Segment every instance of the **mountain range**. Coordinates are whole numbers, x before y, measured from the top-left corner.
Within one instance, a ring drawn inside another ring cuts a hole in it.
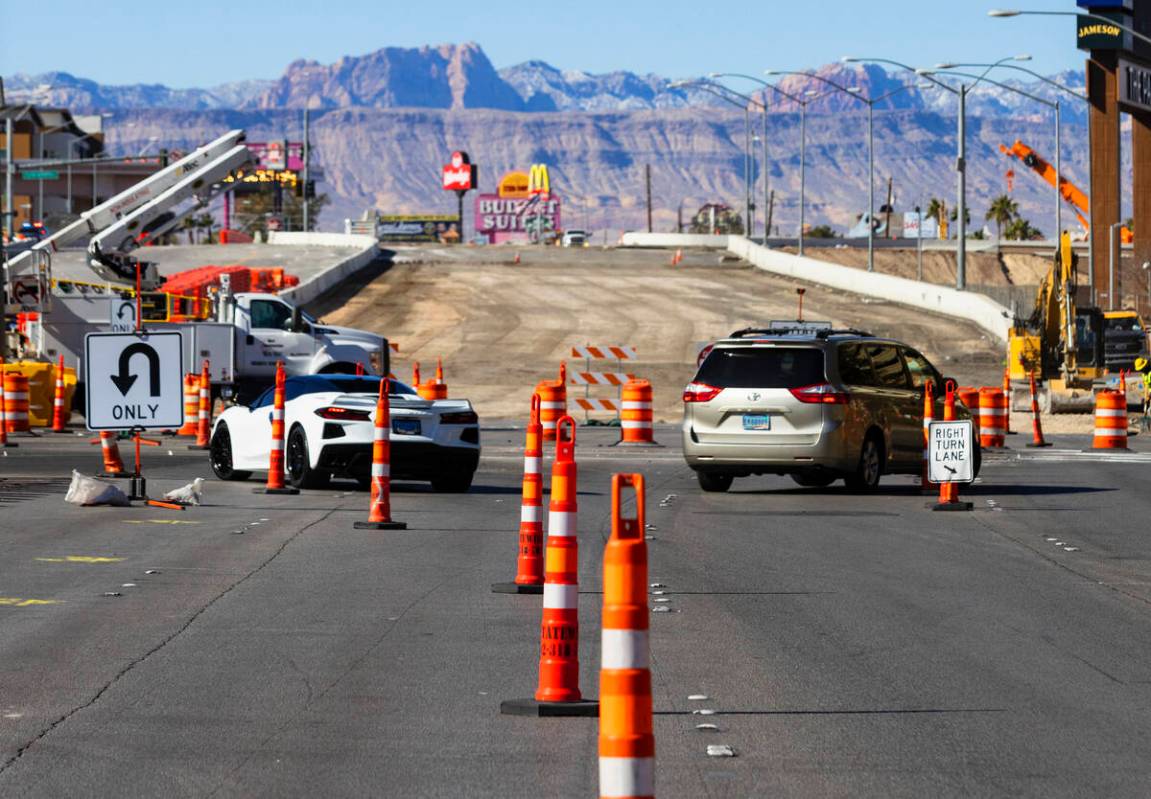
[[[643,222],[643,166],[651,164],[655,184],[657,225],[665,230],[702,203],[721,199],[742,210],[746,101],[712,86],[676,87],[670,78],[622,71],[600,74],[558,69],[540,60],[497,69],[476,43],[415,48],[387,47],[327,64],[297,59],[275,80],[243,80],[214,87],[175,89],[159,85],[109,86],[61,72],[5,77],[7,102],[33,102],[104,114],[110,151],[135,153],[154,136],[167,148],[189,148],[231,127],[245,127],[252,139],[300,136],[300,109],[312,109],[314,150],[332,205],[322,224],[329,229],[371,207],[385,212],[450,211],[453,203],[439,188],[438,169],[452,149],[466,149],[481,166],[481,186],[489,191],[502,172],[540,161],[551,165],[554,185],[568,198],[569,217],[596,230],[635,227]],[[754,73],[722,78],[727,86],[761,101],[761,80],[770,79],[779,90],[768,92],[769,181],[777,193],[774,221],[784,232],[798,220],[799,105],[785,97],[807,98],[807,220],[849,228],[866,204],[866,98],[875,98],[877,204],[883,200],[890,177],[898,211],[933,196],[954,196],[955,97],[924,77],[871,64],[833,63],[804,73],[770,77]],[[1060,98],[1063,113],[1064,171],[1072,179],[1084,183],[1085,103],[1032,76],[1004,71],[994,73],[1008,88],[982,83],[968,98],[969,182],[976,228],[990,197],[1006,190],[1005,171],[1016,166],[1015,199],[1040,229],[1053,203],[1049,187],[1000,154],[997,146],[1019,138],[1050,155],[1053,140],[1051,108],[1011,90],[1020,90],[1050,103]],[[1070,71],[1048,79],[1081,91],[1083,74]],[[754,174],[761,172],[760,144],[755,144]],[[760,131],[759,108],[752,106],[755,133]]]

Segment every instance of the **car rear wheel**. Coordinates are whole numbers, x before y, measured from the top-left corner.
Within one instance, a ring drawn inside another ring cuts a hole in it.
[[[720,473],[715,473],[703,471],[697,471],[697,478],[701,489],[706,492],[725,492],[729,490],[732,484],[734,479],[733,475]]]
[[[869,491],[875,490],[879,484],[883,469],[883,452],[882,445],[876,435],[872,434],[865,439],[862,447],[859,461],[855,473],[845,479],[847,487],[854,490]]]
[[[474,476],[474,472],[456,472],[436,477],[431,480],[432,489],[439,493],[462,493],[466,492],[470,489]]]
[[[310,455],[306,435],[302,427],[296,426],[292,430],[288,438],[285,455],[288,481],[294,488],[311,489],[325,488],[330,482],[330,474],[313,469],[310,464]]]
[[[233,456],[230,435],[227,425],[222,422],[217,425],[209,445],[209,455],[211,469],[218,479],[225,481],[242,481],[248,479],[252,472],[235,470],[233,466]]]
[[[830,486],[837,478],[835,475],[822,473],[797,473],[791,475],[794,482],[803,487],[815,487],[820,488]]]

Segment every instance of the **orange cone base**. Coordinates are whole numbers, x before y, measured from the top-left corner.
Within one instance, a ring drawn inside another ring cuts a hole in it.
[[[543,702],[532,698],[526,699],[506,700],[500,703],[500,714],[507,715],[541,717],[597,717],[599,713],[599,703],[595,700],[581,700],[557,702]]]
[[[394,521],[375,522],[365,521],[363,522],[355,522],[353,526],[356,529],[381,530],[398,530],[407,529],[407,524],[402,522]]]
[[[491,587],[492,592],[498,593],[517,594],[527,594],[542,595],[543,591],[543,583],[538,583],[520,584],[513,582],[503,582],[501,583],[493,583]]]
[[[956,501],[947,503],[933,503],[928,505],[929,509],[933,511],[973,511],[973,503],[964,501]]]
[[[297,495],[301,492],[298,489],[292,487],[276,488],[272,488],[262,487],[253,489],[253,494],[284,495]]]

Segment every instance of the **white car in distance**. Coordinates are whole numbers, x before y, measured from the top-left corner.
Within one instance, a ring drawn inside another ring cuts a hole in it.
[[[369,485],[375,415],[380,377],[327,374],[289,377],[285,385],[285,467],[287,483],[298,488],[324,488],[333,477],[356,479],[364,487]],[[410,386],[392,379],[389,388],[391,427],[391,479],[428,481],[437,492],[464,492],[470,487],[480,456],[478,416],[467,399],[424,400]],[[249,404],[237,404],[226,409],[215,421],[209,447],[211,469],[220,480],[245,480],[255,471],[266,471],[269,463],[273,391],[270,387]]]

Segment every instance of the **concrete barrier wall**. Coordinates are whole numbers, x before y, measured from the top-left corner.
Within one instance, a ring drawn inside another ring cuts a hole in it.
[[[311,245],[333,247],[348,247],[352,252],[345,258],[295,287],[280,292],[280,296],[297,305],[303,306],[312,301],[371,263],[381,255],[378,241],[372,236],[306,232],[272,232],[269,237],[269,244],[305,246]]]
[[[690,247],[708,247],[722,249],[727,248],[729,236],[725,235],[660,233],[632,232],[625,232],[620,241],[620,246],[663,248]]]

